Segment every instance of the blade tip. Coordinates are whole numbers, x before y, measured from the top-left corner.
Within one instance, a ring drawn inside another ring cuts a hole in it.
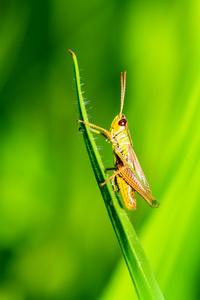
[[[74,53],[74,52],[69,49],[68,48],[68,51],[73,57]]]

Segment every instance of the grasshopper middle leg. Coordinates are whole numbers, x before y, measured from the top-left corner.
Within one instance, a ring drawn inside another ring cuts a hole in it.
[[[100,186],[103,186],[104,185],[111,180],[112,184],[114,181],[113,181],[116,176],[117,175],[127,168],[128,168],[128,165],[126,165],[117,170],[107,179],[102,183],[100,183]]]

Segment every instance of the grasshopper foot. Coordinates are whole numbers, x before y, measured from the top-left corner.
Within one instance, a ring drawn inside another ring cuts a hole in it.
[[[115,180],[115,178],[112,178],[111,180],[111,184],[113,187],[113,193],[117,192],[116,191]]]

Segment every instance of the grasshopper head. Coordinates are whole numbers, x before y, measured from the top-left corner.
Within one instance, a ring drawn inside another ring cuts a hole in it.
[[[127,119],[126,119],[124,114],[122,114],[123,107],[124,103],[125,90],[126,80],[126,72],[121,72],[121,102],[120,111],[119,115],[116,116],[111,125],[110,131],[112,136],[113,137],[124,131],[128,130],[128,124]]]
[[[124,131],[127,131],[128,129],[128,122],[124,114],[120,114],[122,115],[117,115],[114,119],[111,125],[110,131],[112,136],[113,137]]]

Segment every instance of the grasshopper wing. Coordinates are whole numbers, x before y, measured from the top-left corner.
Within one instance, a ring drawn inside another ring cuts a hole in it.
[[[129,145],[128,158],[128,162],[131,162],[132,166],[134,169],[139,179],[148,193],[152,195],[152,193],[147,180],[142,169],[135,153],[131,145]]]
[[[159,202],[154,198],[151,192],[150,192],[146,189],[138,178],[131,169],[132,168],[126,168],[119,173],[119,176],[123,178],[136,192],[140,194],[151,207],[157,207],[159,206]]]

